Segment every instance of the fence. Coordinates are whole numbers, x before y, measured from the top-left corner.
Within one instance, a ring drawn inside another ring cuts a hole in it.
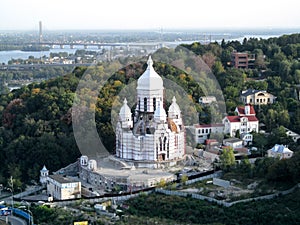
[[[208,179],[216,178],[221,177],[222,173],[222,171],[217,171],[219,172],[212,173],[212,174],[200,177],[186,181],[185,184],[187,185],[200,181]]]
[[[132,198],[137,197],[142,194],[148,194],[153,192],[153,190],[148,190],[150,191],[144,191],[137,193],[129,194],[125,195],[121,195],[108,197],[90,198],[81,199],[84,200],[82,201],[88,202],[92,204],[101,202],[109,200],[122,201],[128,200],[128,199]],[[60,206],[64,206],[72,204],[74,204],[74,200],[65,200],[63,201],[57,201],[50,204],[52,204]]]
[[[178,191],[174,191],[162,189],[155,189],[155,192],[164,194],[169,195],[171,195],[183,197],[190,197],[201,200],[206,200],[210,202],[214,202],[220,205],[227,207],[231,207],[231,206],[239,203],[243,203],[247,202],[260,200],[271,199],[277,197],[281,195],[286,195],[293,192],[295,189],[300,188],[300,184],[295,185],[295,186],[288,190],[283,191],[273,194],[262,196],[257,197],[253,198],[245,199],[232,202],[227,202],[223,200],[219,200],[210,197],[197,194],[192,194],[184,192]]]

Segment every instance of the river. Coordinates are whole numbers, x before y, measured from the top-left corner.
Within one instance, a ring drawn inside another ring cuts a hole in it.
[[[14,59],[28,59],[29,56],[34,56],[35,58],[39,58],[45,56],[49,57],[51,52],[52,53],[66,52],[69,54],[74,54],[76,50],[80,49],[84,49],[84,47],[82,46],[74,46],[74,49],[71,49],[68,45],[61,49],[59,46],[55,46],[55,48],[52,48],[48,51],[34,52],[17,50],[5,51],[0,51],[0,63],[4,63],[7,64],[9,60]],[[248,34],[240,35],[238,38],[226,40],[226,41],[237,40],[241,42],[242,42],[245,37],[248,38],[252,37],[255,38],[261,38],[266,39],[272,37],[277,37],[283,34],[284,33],[270,34]],[[167,46],[172,47],[182,44],[189,44],[200,40],[196,40],[194,41],[183,41],[165,42],[163,43]],[[96,46],[93,47],[89,46],[87,50],[100,51]],[[221,42],[221,40],[211,40],[214,41]]]
[[[14,59],[28,59],[29,56],[34,56],[35,58],[39,58],[45,56],[49,57],[51,52],[52,53],[66,52],[69,54],[74,54],[76,50],[81,49],[85,49],[82,47],[80,48],[80,47],[72,49],[66,46],[67,47],[62,49],[60,48],[53,48],[48,51],[39,51],[41,52],[35,51],[24,51],[18,50],[4,51],[0,51],[0,63],[4,63],[7,64],[9,60]],[[97,48],[88,48],[88,50],[99,51],[101,51]]]

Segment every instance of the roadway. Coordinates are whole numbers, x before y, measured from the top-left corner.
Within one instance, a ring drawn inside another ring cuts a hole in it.
[[[13,225],[27,225],[27,222],[24,220],[14,216],[8,216],[8,222],[12,223],[10,224]],[[0,219],[4,221],[6,221],[6,217],[2,216]]]

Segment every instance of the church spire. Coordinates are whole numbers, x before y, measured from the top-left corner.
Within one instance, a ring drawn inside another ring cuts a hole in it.
[[[151,57],[151,54],[148,58],[147,65],[148,63],[148,68],[147,69],[153,66],[153,61]]]

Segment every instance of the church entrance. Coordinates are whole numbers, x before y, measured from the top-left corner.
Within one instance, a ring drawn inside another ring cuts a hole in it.
[[[161,161],[165,161],[165,158],[166,154],[164,152],[163,154],[159,154],[158,160]]]

